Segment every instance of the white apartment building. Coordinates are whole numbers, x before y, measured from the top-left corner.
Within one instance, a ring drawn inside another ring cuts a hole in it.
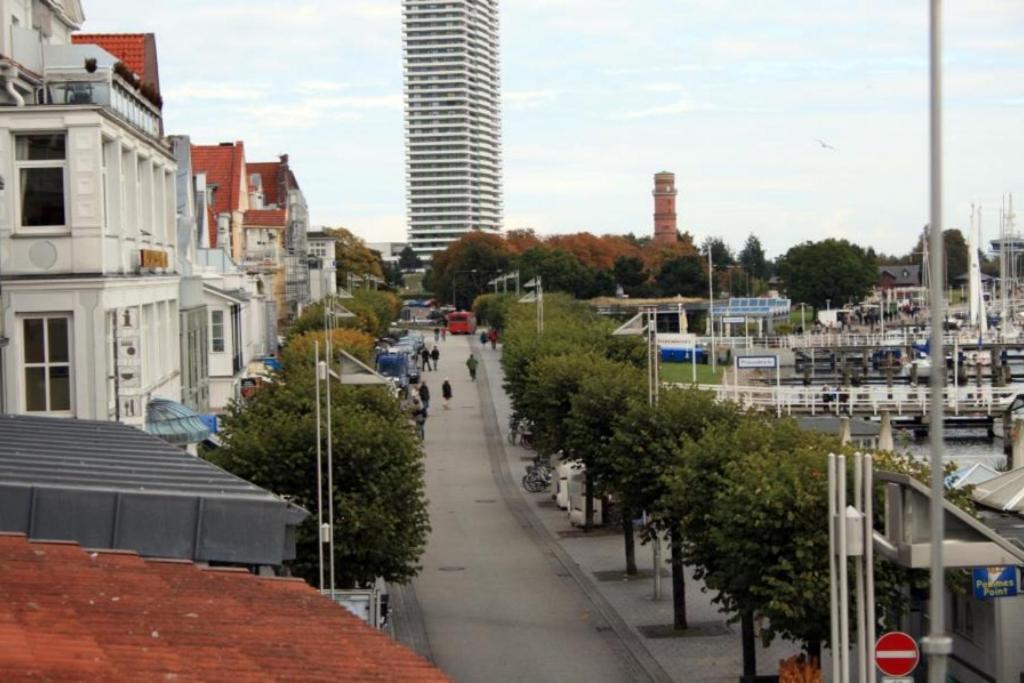
[[[420,257],[427,258],[472,229],[500,231],[502,222],[500,89],[497,0],[403,0],[408,241]]]
[[[118,421],[143,426],[150,398],[180,399],[180,382],[175,159],[161,136],[160,108],[114,70],[115,58],[95,45],[63,45],[82,17],[76,1],[0,2],[0,53],[13,56],[0,60],[0,180],[0,336],[9,342],[0,351],[2,411]]]
[[[321,231],[307,233],[309,273],[310,297],[313,303],[329,296],[337,295],[336,242],[333,237]]]

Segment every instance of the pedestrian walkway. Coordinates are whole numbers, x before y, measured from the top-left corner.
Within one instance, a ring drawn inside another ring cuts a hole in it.
[[[539,520],[585,577],[615,611],[631,632],[673,681],[736,682],[742,669],[741,641],[738,626],[726,625],[726,617],[710,602],[714,594],[702,592],[702,585],[688,572],[686,587],[687,614],[691,629],[685,636],[673,635],[671,627],[673,620],[670,578],[665,564],[662,599],[653,600],[652,547],[637,545],[637,560],[644,576],[626,580],[623,536],[618,529],[598,529],[586,534],[570,525],[567,513],[554,505],[550,493],[530,494],[519,489],[519,494],[527,504],[530,514]],[[481,362],[480,374],[487,376],[489,392],[501,430],[504,455],[514,481],[519,482],[533,453],[518,446],[510,446],[506,438],[511,404],[502,387],[503,375],[500,363],[501,347],[494,351],[476,345]],[[762,674],[777,673],[779,661],[800,651],[796,644],[777,640],[769,649],[757,648],[758,671]],[[662,557],[668,561],[667,547]]]
[[[651,679],[557,558],[508,504],[509,488],[503,490],[492,466],[505,454],[497,449],[501,437],[494,428],[488,430],[478,385],[470,381],[465,362],[471,349],[468,338],[451,336],[440,344],[440,371],[424,373],[432,393],[430,416],[426,424],[426,485],[432,529],[419,574],[409,591],[400,591],[395,637],[414,645],[457,682],[558,681],[616,682]],[[439,389],[445,376],[451,380],[454,396],[450,410],[443,410]],[[422,633],[409,633],[419,623]]]

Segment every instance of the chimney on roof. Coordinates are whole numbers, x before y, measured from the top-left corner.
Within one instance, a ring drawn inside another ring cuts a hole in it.
[[[218,146],[230,147],[234,145],[234,143],[230,142],[222,142],[218,144],[220,145]]]

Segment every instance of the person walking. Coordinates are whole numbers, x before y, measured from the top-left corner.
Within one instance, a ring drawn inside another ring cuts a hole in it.
[[[422,408],[425,415],[429,416],[430,392],[425,379],[422,380],[419,386],[418,393],[420,399],[422,403]]]
[[[414,395],[411,402],[411,417],[416,428],[416,432],[421,440],[425,440],[425,424],[427,416],[422,403],[418,397]]]
[[[476,381],[476,373],[478,365],[478,361],[471,352],[466,362],[466,365],[469,370],[470,376],[472,381]]]
[[[446,410],[450,409],[450,402],[452,398],[453,394],[452,388],[448,378],[445,379],[442,385],[442,394],[444,401],[444,409]]]
[[[435,343],[439,341],[440,335],[440,330],[438,327],[434,327],[433,331]]]
[[[438,347],[435,345],[431,351],[430,356],[433,362],[433,370],[437,372],[440,353]]]
[[[492,350],[496,350],[496,346],[498,338],[498,333],[496,329],[491,328],[488,334],[488,338],[491,344]]]
[[[447,327],[442,327],[441,330],[441,340],[444,341],[446,340],[447,331]]]
[[[421,363],[421,369],[425,371],[430,369],[430,352],[424,347],[421,351],[420,357]]]

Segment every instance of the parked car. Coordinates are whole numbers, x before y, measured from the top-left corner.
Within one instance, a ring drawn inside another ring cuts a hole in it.
[[[400,351],[392,350],[378,355],[376,361],[376,371],[390,380],[402,392],[407,392],[411,381],[411,374],[410,369],[415,370],[418,382],[418,371],[408,354]]]

